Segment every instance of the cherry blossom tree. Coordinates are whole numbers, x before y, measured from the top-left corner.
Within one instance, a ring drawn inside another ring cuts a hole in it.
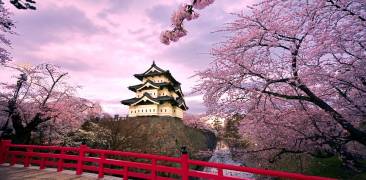
[[[0,3],[0,40],[1,44],[0,49],[0,65],[6,63],[6,62],[11,60],[9,53],[6,48],[8,48],[11,46],[11,42],[6,38],[6,35],[10,34],[14,34],[14,30],[13,32],[14,26],[14,22],[10,17],[10,12],[6,9],[2,3]]]
[[[188,113],[184,113],[183,119],[182,120],[184,124],[188,126],[193,128],[205,130],[209,130],[212,131],[212,129],[209,124],[207,119],[202,115],[192,114]]]
[[[64,134],[70,131],[77,129],[90,115],[94,116],[101,113],[100,106],[85,99],[74,96],[75,91],[78,87],[67,84],[68,73],[62,72],[58,67],[48,64],[43,64],[33,67],[14,67],[23,74],[16,85],[4,83],[0,93],[2,100],[9,103],[3,108],[8,113],[8,117],[7,121],[10,121],[15,131],[14,141],[20,143],[30,143],[32,134],[37,134],[41,139],[48,136],[50,138],[54,137],[54,134]],[[53,143],[49,139],[48,143]]]
[[[237,19],[228,25],[224,30],[231,36],[212,50],[212,54],[215,59],[212,63],[211,67],[198,73],[201,80],[195,91],[204,93],[204,100],[209,109],[209,113],[225,116],[231,116],[238,113],[244,116],[241,122],[241,132],[252,139],[252,152],[271,151],[273,160],[286,153],[307,153],[319,156],[338,155],[344,163],[350,167],[354,166],[355,153],[350,153],[349,144],[357,144],[365,149],[366,141],[366,38],[366,20],[365,1],[361,0],[288,1],[278,0],[264,0],[249,8],[249,12],[237,14]]]
[[[62,145],[65,146],[80,146],[80,144],[85,143],[90,147],[95,148],[107,149],[111,149],[116,150],[116,146],[117,147],[124,143],[124,136],[120,137],[120,132],[115,132],[107,127],[104,127],[97,123],[92,122],[90,121],[86,121],[80,128],[75,131],[70,132],[65,136],[63,136],[63,140]],[[118,129],[120,125],[118,123],[117,127],[112,127]],[[114,137],[114,139],[112,138],[110,137]]]
[[[74,131],[80,127],[85,121],[93,119],[100,117],[102,110],[100,105],[89,100],[82,98],[73,96],[69,96],[59,100],[60,101],[50,103],[49,107],[53,108],[52,119],[42,124],[35,133],[38,137],[40,143],[52,145],[61,143],[64,136],[65,136],[70,132]]]
[[[165,44],[169,46],[170,42],[175,42],[179,40],[179,39],[187,34],[187,30],[184,29],[183,24],[184,20],[191,21],[189,20],[197,19],[200,15],[193,9],[200,10],[206,7],[214,2],[214,0],[192,0],[192,4],[184,4],[180,5],[176,11],[172,14],[171,21],[173,29],[171,30],[167,30],[162,32],[160,36],[160,41]]]

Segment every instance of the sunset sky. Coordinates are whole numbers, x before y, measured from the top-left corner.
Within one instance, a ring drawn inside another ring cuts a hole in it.
[[[6,6],[14,13],[13,18],[16,22],[16,30],[18,34],[10,37],[12,44],[11,54],[14,60],[10,63],[23,64],[38,64],[47,62],[61,66],[63,70],[69,72],[73,84],[82,85],[77,95],[99,102],[105,111],[112,114],[127,114],[127,106],[120,104],[120,100],[134,97],[134,93],[128,90],[127,86],[138,84],[138,80],[132,76],[136,73],[141,73],[149,68],[153,60],[162,68],[170,70],[177,80],[181,82],[183,91],[186,95],[186,102],[189,108],[189,113],[199,113],[205,110],[200,95],[187,95],[196,82],[196,78],[190,78],[197,71],[205,69],[212,60],[208,53],[211,47],[223,39],[224,33],[212,33],[218,30],[235,17],[229,13],[238,12],[246,7],[252,1],[240,0],[232,0],[228,1],[218,0],[213,4],[199,12],[201,18],[184,24],[189,33],[179,41],[168,46],[160,43],[159,38],[161,31],[170,28],[170,17],[174,10],[183,2],[188,2],[189,0],[74,0],[55,1],[51,0],[37,0],[37,11],[25,10],[17,10],[6,2]],[[14,74],[1,68],[0,81],[14,82]]]

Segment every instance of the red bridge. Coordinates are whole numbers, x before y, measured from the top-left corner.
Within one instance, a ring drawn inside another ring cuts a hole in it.
[[[224,170],[228,170],[251,173],[256,175],[285,178],[285,179],[318,180],[330,180],[331,178],[318,177],[314,176],[308,176],[300,174],[277,171],[238,166],[214,163],[189,159],[188,153],[182,153],[181,157],[169,157],[156,155],[106,150],[96,149],[92,149],[84,145],[77,147],[45,146],[13,144],[8,140],[2,140],[0,146],[0,164],[7,163],[11,166],[15,164],[22,164],[26,167],[37,165],[41,171],[47,167],[55,167],[59,173],[65,169],[71,169],[75,170],[77,175],[81,175],[84,171],[97,173],[96,177],[103,178],[105,174],[116,176],[126,179],[130,178],[149,179],[159,179],[163,180],[170,179],[180,179],[187,180],[191,177],[207,179],[232,180],[239,180],[243,178],[224,175]],[[217,173],[211,173],[190,169],[192,165],[205,167],[209,167],[217,169]]]

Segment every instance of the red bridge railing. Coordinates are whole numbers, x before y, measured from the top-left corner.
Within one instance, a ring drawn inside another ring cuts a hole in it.
[[[184,154],[180,157],[170,157],[155,155],[137,153],[106,150],[92,149],[84,145],[77,147],[45,146],[12,144],[10,140],[2,140],[0,146],[0,164],[9,162],[11,166],[15,164],[22,164],[26,167],[37,165],[41,170],[47,167],[57,168],[57,171],[60,172],[64,169],[74,169],[77,175],[81,175],[85,171],[98,173],[98,178],[103,178],[105,174],[126,178],[157,179],[180,179],[187,180],[191,177],[195,177],[207,179],[234,180],[239,180],[243,178],[224,175],[224,170],[228,170],[251,173],[257,175],[285,178],[285,179],[314,180],[330,180],[331,178],[318,177],[286,172],[261,169],[230,165],[194,160],[189,159],[188,154]],[[217,169],[217,173],[210,173],[191,169],[192,164],[205,167],[209,167]],[[176,178],[163,177],[161,173],[168,173]],[[140,159],[140,162],[136,162],[136,159]]]

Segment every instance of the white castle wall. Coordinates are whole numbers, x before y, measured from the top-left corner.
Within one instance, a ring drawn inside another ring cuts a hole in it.
[[[129,109],[129,117],[144,116],[169,116],[174,117],[183,118],[183,111],[181,108],[174,106],[173,106],[169,103],[165,103],[161,105],[144,105],[130,106]]]

